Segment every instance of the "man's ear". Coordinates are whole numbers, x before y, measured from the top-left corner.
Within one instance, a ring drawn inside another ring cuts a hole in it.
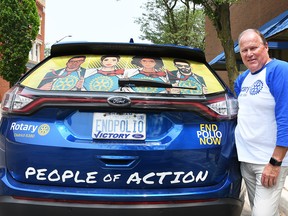
[[[269,48],[268,43],[267,41],[264,45],[268,52]]]

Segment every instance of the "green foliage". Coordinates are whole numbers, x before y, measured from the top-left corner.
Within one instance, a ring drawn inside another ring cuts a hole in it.
[[[141,15],[143,16],[138,18],[134,21],[138,24],[140,24],[143,35],[140,36],[140,39],[144,40],[148,40],[154,43],[159,44],[173,44],[189,46],[196,47],[202,49],[204,48],[204,44],[205,30],[204,26],[205,24],[205,17],[204,13],[202,9],[197,9],[194,7],[190,7],[194,5],[188,1],[190,0],[150,0],[141,8],[144,8],[146,12]]]
[[[229,83],[230,88],[232,89],[234,85],[234,81],[237,77],[239,72],[238,71],[236,63],[236,59],[234,51],[234,42],[231,34],[230,15],[230,6],[235,3],[236,3],[242,0],[189,0],[196,4],[200,4],[203,8],[205,13],[212,23],[215,28],[218,37],[222,45],[225,54],[226,60],[226,69],[228,73]]]
[[[6,80],[13,84],[18,81],[21,75],[26,72],[26,66],[25,66],[28,61],[29,53],[32,47],[32,41],[35,40],[38,33],[40,22],[35,0],[0,0],[0,75]]]
[[[204,49],[205,27],[205,15],[210,19],[217,33],[217,35],[221,42],[226,58],[226,68],[228,72],[229,82],[230,87],[232,88],[235,79],[238,75],[238,71],[236,65],[236,60],[234,50],[234,43],[231,35],[230,18],[230,6],[235,3],[236,3],[242,0],[148,0],[144,8],[146,12],[142,14],[142,17],[137,19],[136,22],[141,25],[141,30],[144,34],[139,38],[149,40],[154,43],[160,43],[158,44],[168,43],[191,46]]]

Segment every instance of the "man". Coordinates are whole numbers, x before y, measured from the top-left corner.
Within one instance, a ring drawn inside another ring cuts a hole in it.
[[[246,184],[249,199],[253,216],[279,216],[278,206],[281,197],[281,193],[288,171],[288,156],[287,152],[288,146],[288,63],[286,62],[270,58],[268,52],[268,44],[263,35],[257,29],[247,29],[239,35],[238,39],[242,61],[248,69],[237,78],[235,82],[235,92],[238,97],[239,108],[238,117],[238,123],[235,132],[236,144],[239,160],[241,163],[241,172]]]
[[[57,70],[53,70],[45,75],[45,76],[41,82],[38,86],[39,89],[46,90],[80,90],[83,86],[84,75],[86,70],[80,66],[85,62],[86,56],[74,56],[67,61],[66,66],[67,67]]]
[[[192,72],[192,69],[189,62],[183,59],[174,59],[174,66],[178,69],[167,73],[171,84],[175,84],[178,86],[184,86],[188,84],[189,82],[190,87],[197,87],[197,89],[195,90],[190,90],[184,89],[180,92],[178,92],[184,94],[182,93],[198,94],[207,93],[207,88],[204,80],[203,77],[196,74]],[[180,91],[179,88],[178,91]]]

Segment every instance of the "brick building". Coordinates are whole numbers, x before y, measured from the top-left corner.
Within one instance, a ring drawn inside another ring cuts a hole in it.
[[[29,54],[29,60],[27,64],[27,69],[31,68],[43,59],[44,59],[45,41],[45,0],[36,0],[36,3],[40,20],[40,23],[39,32],[36,39],[33,43],[32,49],[31,50]],[[9,82],[6,81],[0,77],[0,99],[1,101],[4,94],[9,88]]]
[[[243,0],[235,4],[233,4],[230,9],[231,27],[232,38],[236,43],[239,34],[244,30],[248,28],[255,28],[264,31],[267,35],[266,39],[268,40],[270,56],[288,61],[288,0]],[[212,66],[216,69],[219,75],[228,83],[228,79],[225,64],[225,58],[220,41],[217,37],[216,31],[209,20],[206,20],[206,42],[205,46],[206,58],[208,62],[213,62]],[[236,46],[235,52],[237,53],[236,58],[239,63],[238,68],[240,71],[245,70],[245,66],[243,66],[241,59]],[[279,25],[282,29],[278,29],[277,33],[273,34],[273,32]]]

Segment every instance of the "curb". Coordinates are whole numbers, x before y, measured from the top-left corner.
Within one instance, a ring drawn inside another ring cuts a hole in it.
[[[279,207],[282,214],[280,215],[283,216],[288,216],[288,177],[287,175],[283,190],[282,191],[280,205]]]

